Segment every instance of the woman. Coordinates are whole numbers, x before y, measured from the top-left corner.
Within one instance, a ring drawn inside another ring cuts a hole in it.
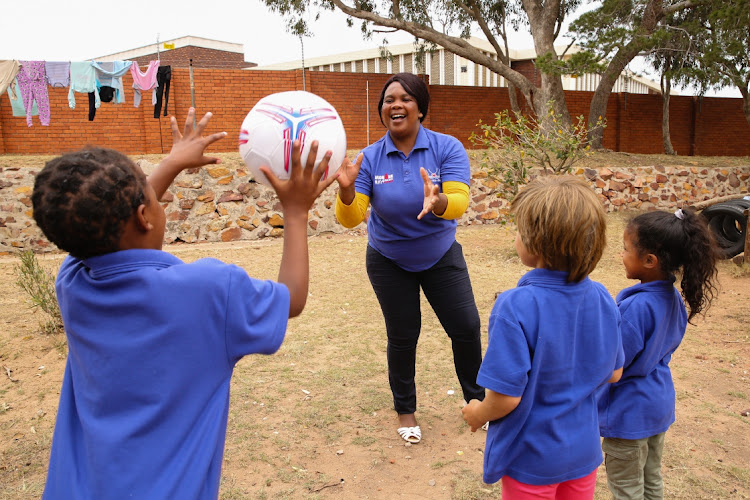
[[[457,220],[468,207],[470,168],[467,154],[461,143],[453,137],[428,130],[421,125],[428,111],[429,93],[425,81],[410,73],[400,73],[391,77],[384,85],[378,105],[379,117],[388,131],[381,139],[364,149],[353,164],[345,159],[339,172],[336,214],[342,226],[353,227],[363,221],[369,204],[373,207],[367,224],[368,240],[366,268],[385,320],[388,341],[387,352],[389,379],[399,423],[398,433],[406,442],[417,443],[421,440],[421,430],[415,417],[416,405],[415,370],[416,349],[421,327],[420,287],[452,341],[455,369],[466,401],[484,398],[484,389],[475,382],[481,362],[480,320],[461,246],[455,239]]]

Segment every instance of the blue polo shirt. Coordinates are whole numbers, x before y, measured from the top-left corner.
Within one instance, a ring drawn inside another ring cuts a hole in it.
[[[521,278],[516,288],[503,292],[496,301],[489,319],[489,344],[477,378],[478,384],[498,393],[522,398],[520,404],[506,416],[489,424],[484,459],[484,482],[493,484],[506,475],[518,481],[533,485],[548,485],[586,476],[596,469],[602,461],[597,414],[596,391],[609,380],[615,370],[624,365],[619,329],[619,314],[614,301],[604,286],[587,278],[577,283],[567,283],[568,272],[533,268]]]
[[[441,188],[444,181],[458,181],[470,186],[470,164],[465,148],[455,137],[435,132],[420,126],[415,145],[409,156],[405,155],[395,147],[389,133],[363,150],[364,157],[355,184],[356,191],[369,197],[372,210],[367,224],[369,245],[407,271],[421,271],[432,267],[447,251],[455,240],[457,220],[446,220],[429,213],[420,220],[416,218],[423,209],[424,185],[420,172],[421,167],[425,168],[434,184]]]
[[[681,296],[671,280],[642,283],[622,290],[616,298],[622,319],[622,340],[625,353],[625,362],[622,378],[617,383],[606,386],[601,391],[599,405],[601,436],[610,438],[637,439],[647,438],[666,431],[675,420],[675,392],[669,364],[672,355],[682,341],[687,325],[687,312]]]
[[[43,499],[217,499],[228,415],[230,380],[235,363],[248,353],[274,353],[282,344],[288,319],[289,295],[287,287],[276,282],[251,279],[243,269],[208,258],[188,264],[165,252],[154,250],[125,250],[83,260],[67,257],[59,270],[56,289],[68,341],[68,352]]]

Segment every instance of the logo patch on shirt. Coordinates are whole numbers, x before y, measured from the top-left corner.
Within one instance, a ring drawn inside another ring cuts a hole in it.
[[[390,183],[394,181],[394,177],[393,174],[385,174],[383,175],[375,175],[374,178],[374,182],[376,185],[379,184],[383,184]]]
[[[435,171],[431,172],[427,167],[424,167],[428,174],[428,176],[430,180],[433,184],[438,184],[441,182],[440,169],[438,166]]]

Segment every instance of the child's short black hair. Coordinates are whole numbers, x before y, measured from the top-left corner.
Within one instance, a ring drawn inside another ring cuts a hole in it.
[[[34,219],[46,237],[53,243],[73,256],[82,259],[117,251],[125,222],[134,214],[138,206],[145,202],[146,177],[128,157],[114,150],[103,148],[87,148],[80,151],[66,154],[49,161],[36,177],[32,197]]]
[[[382,117],[381,113],[384,101],[386,91],[389,85],[395,82],[400,83],[404,90],[416,100],[419,110],[422,115],[419,119],[422,123],[427,115],[430,99],[429,91],[427,85],[423,79],[412,73],[398,73],[389,78],[384,85],[382,89],[378,105],[378,114],[382,122]]]

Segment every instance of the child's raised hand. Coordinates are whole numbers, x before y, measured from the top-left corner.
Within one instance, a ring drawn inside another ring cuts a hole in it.
[[[170,119],[173,138],[173,145],[169,155],[165,157],[147,179],[154,189],[158,200],[161,197],[181,171],[188,168],[220,163],[220,159],[215,157],[207,157],[203,155],[204,151],[209,145],[226,136],[226,132],[219,132],[203,138],[201,135],[212,115],[210,112],[205,114],[194,129],[193,126],[195,108],[189,108],[183,134],[179,131],[176,120],[172,115]]]
[[[328,150],[316,169],[315,163],[319,142],[313,141],[304,166],[302,166],[301,155],[301,144],[299,140],[294,140],[292,151],[292,162],[289,179],[281,180],[266,166],[261,166],[260,169],[269,181],[276,192],[280,200],[285,213],[295,209],[307,212],[320,194],[338,177],[338,173],[322,181],[320,180],[328,167],[332,152]]]
[[[195,114],[195,109],[191,107],[188,111],[183,133],[181,133],[177,125],[176,119],[172,115],[170,122],[173,138],[173,144],[168,159],[176,164],[180,165],[181,169],[199,167],[210,164],[220,163],[220,159],[216,157],[208,157],[203,154],[208,146],[226,136],[227,132],[218,132],[203,138],[202,134],[212,116],[210,112],[206,113],[197,124],[194,129],[193,125]]]

